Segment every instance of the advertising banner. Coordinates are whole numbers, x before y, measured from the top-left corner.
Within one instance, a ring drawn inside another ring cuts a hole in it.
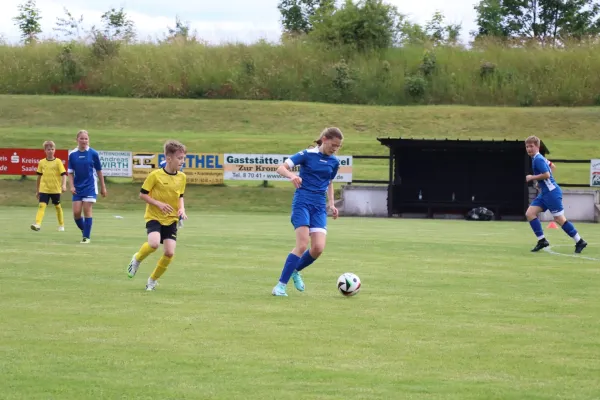
[[[600,159],[592,159],[590,165],[590,186],[600,187]]]
[[[144,153],[134,152],[132,155],[132,173],[133,181],[139,181],[143,182],[150,173],[155,169],[159,168],[158,163],[158,153]]]
[[[46,157],[45,151],[41,149],[1,148],[0,149],[0,174],[5,175],[36,175],[39,161]],[[61,160],[67,170],[68,158],[68,150],[61,150],[57,149],[55,152],[55,157]]]
[[[224,154],[224,180],[255,180],[278,181],[286,181],[287,179],[276,172],[278,166],[291,156],[289,155],[275,154]],[[340,166],[334,182],[352,182],[352,156],[337,156],[340,160]],[[296,166],[291,170],[298,173],[300,168]]]
[[[223,184],[223,154],[209,153],[187,153],[183,171],[186,175],[186,180],[187,184],[207,185],[212,185]],[[159,165],[165,160],[165,156],[162,153],[158,155],[158,161]]]
[[[104,177],[132,177],[132,152],[120,151],[98,151],[102,167]]]
[[[207,153],[187,153],[183,171],[186,175],[186,184],[208,185],[223,184],[223,154]],[[154,170],[160,168],[160,164],[166,159],[163,153],[146,153],[134,152],[132,155],[132,175],[134,181],[144,181],[148,174]]]

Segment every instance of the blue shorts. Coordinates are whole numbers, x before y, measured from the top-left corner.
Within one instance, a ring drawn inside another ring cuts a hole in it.
[[[292,205],[291,222],[295,229],[302,226],[308,226],[310,233],[316,232],[327,233],[327,210],[326,205],[301,203],[295,203]]]
[[[74,202],[78,201],[95,203],[97,198],[97,194],[81,194],[77,193],[72,196],[72,201]]]
[[[541,193],[532,201],[531,206],[536,206],[541,208],[544,213],[548,209],[553,216],[559,216],[564,215],[564,209],[562,201],[562,193],[552,194],[554,193],[550,192],[546,194]]]

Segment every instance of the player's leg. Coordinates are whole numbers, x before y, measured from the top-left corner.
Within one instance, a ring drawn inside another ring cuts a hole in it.
[[[146,222],[147,240],[133,256],[128,266],[127,271],[129,278],[133,278],[135,275],[142,261],[157,250],[161,242],[161,224],[154,220]]]
[[[39,196],[38,209],[36,214],[35,223],[30,226],[32,230],[37,231],[41,230],[41,225],[43,220],[46,208],[49,202],[50,196],[45,193],[40,193]]]
[[[288,255],[284,264],[278,283],[272,290],[272,294],[276,296],[287,296],[286,291],[287,284],[292,275],[301,256],[306,250],[309,240],[309,234],[310,216],[308,207],[301,204],[296,204],[292,206],[291,222],[295,229],[296,243],[294,248]]]
[[[550,200],[549,208],[553,216],[555,221],[561,226],[564,232],[574,240],[575,244],[575,253],[581,253],[583,249],[587,246],[587,242],[582,239],[574,225],[569,221],[567,219],[564,214],[564,208],[562,202],[562,196],[557,196]]]
[[[55,208],[56,213],[57,217],[58,227],[58,231],[64,231],[64,215],[60,200],[61,195],[59,194],[51,194],[50,197]]]
[[[81,243],[89,243],[91,238],[91,233],[93,222],[93,206],[96,201],[96,199],[92,197],[87,197],[83,199],[84,228],[83,231],[83,238]]]
[[[161,235],[164,253],[158,261],[154,270],[148,279],[146,287],[146,290],[150,291],[156,288],[158,279],[164,274],[174,257],[176,245],[177,231],[177,222],[176,222],[168,226],[162,226]]]
[[[537,245],[530,251],[536,252],[550,245],[545,237],[541,223],[538,218],[538,214],[547,210],[547,209],[541,195],[534,199],[531,204],[526,211],[526,217],[538,241]]]
[[[297,264],[294,272],[292,275],[292,279],[297,290],[304,291],[305,285],[300,271],[311,265],[322,253],[324,250],[326,241],[327,225],[327,212],[325,207],[313,206],[311,208],[309,232],[311,244],[309,249],[305,250]]]
[[[82,216],[83,204],[82,199],[83,198],[77,195],[73,195],[72,205],[73,217],[75,222],[77,226],[81,231],[83,236],[84,226],[84,220]]]

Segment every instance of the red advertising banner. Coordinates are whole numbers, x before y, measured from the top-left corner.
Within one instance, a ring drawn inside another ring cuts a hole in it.
[[[31,149],[9,148],[0,148],[0,175],[36,175],[39,161],[40,160],[46,157],[45,151],[42,149]],[[67,169],[68,154],[68,150],[61,150],[57,149],[55,152],[55,157],[60,159]]]

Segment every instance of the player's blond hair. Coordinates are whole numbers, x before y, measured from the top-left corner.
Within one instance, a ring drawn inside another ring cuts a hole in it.
[[[341,140],[345,139],[344,138],[343,134],[339,128],[335,127],[328,127],[323,130],[317,140],[315,140],[315,143],[320,146],[323,142],[324,137],[325,138],[330,139],[336,138]]]
[[[52,141],[48,141],[50,140],[43,142],[43,148],[46,149],[47,147],[52,148],[56,148],[55,143]]]
[[[529,136],[525,141],[526,144],[533,144],[537,147],[540,147],[540,143],[541,143],[540,139],[536,136]]]
[[[80,135],[83,134],[87,134],[89,137],[89,132],[88,134],[87,130],[79,130],[76,137],[79,138]]]
[[[184,153],[188,152],[187,151],[186,146],[179,142],[180,141],[172,140],[168,140],[164,145],[164,152],[165,156],[173,155],[174,154],[180,151]]]

